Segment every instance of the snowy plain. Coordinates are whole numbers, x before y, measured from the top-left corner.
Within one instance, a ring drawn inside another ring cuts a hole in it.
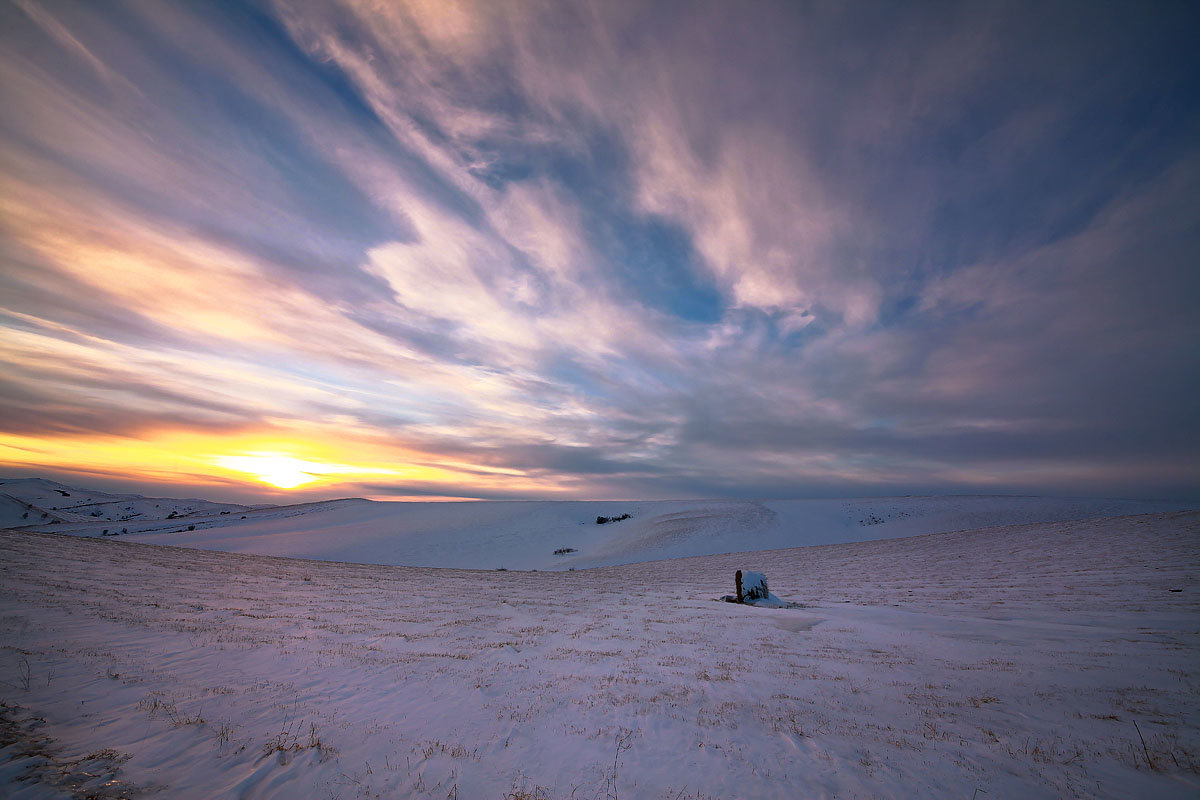
[[[479,569],[578,569],[704,555],[872,540],[1003,525],[1062,521],[1189,509],[1184,503],[1138,500],[972,495],[790,500],[380,502],[346,499],[277,506],[249,507],[203,501],[105,494],[38,479],[0,479],[0,501],[7,500],[10,512],[7,526],[85,536],[110,535],[133,541],[245,553],[374,564]],[[625,514],[632,518],[598,526],[595,519]]]
[[[84,796],[411,798],[1193,797],[1200,793],[1200,512],[1174,512],[1086,521],[1047,522],[920,536],[563,571],[477,571],[320,562],[20,531],[0,532],[0,692],[3,698],[0,790],[11,797]],[[766,572],[773,592],[804,607],[766,610],[718,602],[738,568]]]

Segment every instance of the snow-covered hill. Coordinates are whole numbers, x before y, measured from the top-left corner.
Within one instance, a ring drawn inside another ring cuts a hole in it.
[[[463,571],[302,561],[24,532],[0,532],[0,796],[15,798],[165,796],[176,798],[641,798],[655,800],[762,798],[1195,798],[1200,789],[1200,513],[1184,513],[999,528],[850,544],[704,557],[567,572]],[[760,609],[712,601],[729,590],[735,568],[763,570],[774,592],[804,608]]]
[[[18,527],[31,526],[39,529],[51,525],[62,525],[94,535],[106,529],[113,531],[132,524],[194,516],[214,516],[249,510],[247,506],[196,499],[159,498],[130,494],[117,494],[70,486],[42,478],[0,478],[0,527]],[[102,523],[121,523],[116,525]]]
[[[490,569],[575,569],[691,556],[881,539],[992,526],[1057,521],[1187,509],[1182,504],[1148,501],[997,496],[898,497],[838,500],[700,501],[459,502],[455,503],[376,502],[354,499],[254,508],[215,503],[108,495],[35,480],[0,484],[18,497],[36,499],[47,519],[19,521],[36,529],[87,536],[118,535],[137,541],[236,552],[377,564]],[[630,519],[597,525],[597,517],[613,517],[629,513]]]

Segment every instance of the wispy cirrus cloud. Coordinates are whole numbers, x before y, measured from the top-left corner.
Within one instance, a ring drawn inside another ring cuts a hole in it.
[[[64,448],[118,460],[131,474],[169,479],[168,447],[204,450],[177,471],[192,483],[217,459],[291,448],[298,463],[334,463],[322,492],[445,496],[760,495],[952,490],[1190,493],[1199,482],[1200,426],[1190,405],[1199,372],[1195,224],[1198,65],[1185,36],[1190,9],[1103,9],[1082,23],[1064,6],[904,7],[606,3],[276,3],[242,6],[45,4],[24,0],[4,10],[0,84],[9,111],[0,125],[0,362],[5,366],[0,425],[27,456],[5,455],[13,467],[68,469]]]

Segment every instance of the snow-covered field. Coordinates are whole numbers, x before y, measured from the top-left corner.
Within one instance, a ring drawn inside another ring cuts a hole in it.
[[[703,557],[567,572],[466,571],[305,561],[29,532],[0,532],[0,742],[0,794],[13,797],[158,795],[164,797],[667,798],[925,797],[1196,797],[1200,790],[1200,513],[1190,512],[986,529],[848,544]],[[805,605],[798,609],[751,608],[712,601],[731,590],[736,568],[764,571],[774,594]],[[626,503],[635,520],[592,528],[635,531],[648,512]],[[670,553],[670,534],[664,542],[637,552]]]
[[[269,507],[248,507],[199,501],[102,494],[38,479],[0,481],[0,498],[26,517],[0,524],[84,536],[114,536],[130,540],[214,550],[361,563],[481,569],[576,569],[692,556],[871,540],[1002,525],[1060,521],[1189,509],[1179,503],[1130,500],[995,496],[948,496],[818,500],[639,501],[410,503],[349,499]],[[632,518],[598,526],[596,518],[625,515]]]

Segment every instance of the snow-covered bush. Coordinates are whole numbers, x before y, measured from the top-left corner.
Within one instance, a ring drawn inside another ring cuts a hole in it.
[[[796,608],[798,604],[787,602],[770,593],[765,575],[757,572],[738,570],[735,574],[735,581],[736,595],[725,595],[722,599],[727,602],[753,605],[762,607],[781,608]]]
[[[765,599],[770,595],[765,574],[757,572],[737,570],[735,579],[738,601],[743,603],[761,599]]]

